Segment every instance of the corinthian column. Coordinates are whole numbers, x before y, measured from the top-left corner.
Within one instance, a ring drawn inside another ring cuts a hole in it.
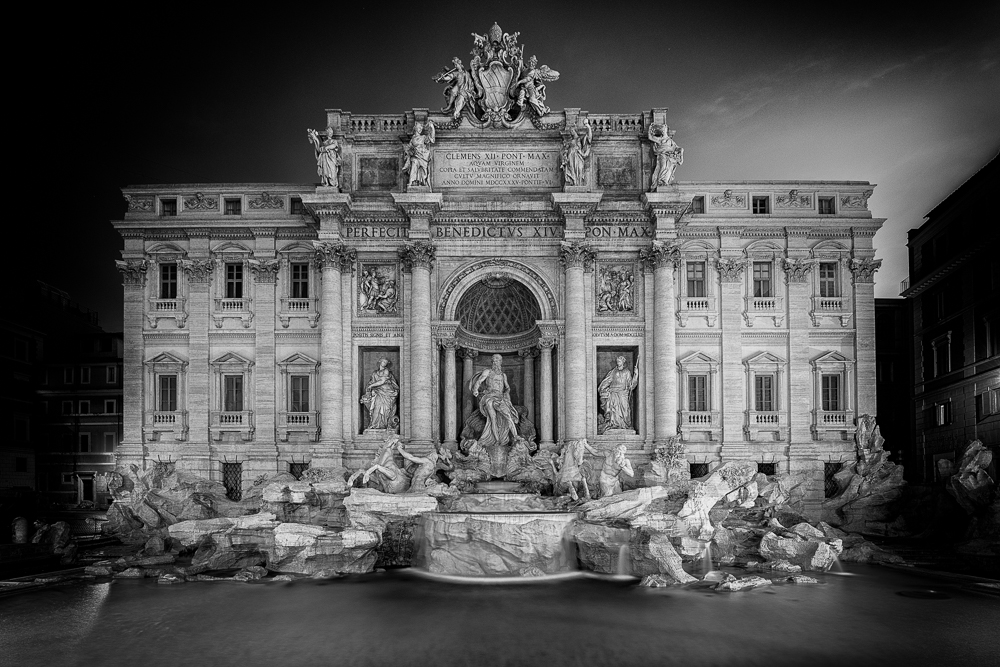
[[[134,464],[144,469],[142,424],[144,407],[143,382],[144,341],[143,337],[144,293],[149,262],[140,258],[140,260],[116,261],[117,269],[121,272],[124,286],[124,328],[123,389],[124,395],[122,440],[117,449],[117,467],[120,472],[129,472],[129,466]]]
[[[463,425],[475,407],[472,394],[469,387],[474,375],[474,362],[480,352],[471,348],[464,348],[462,353],[463,361],[463,383],[462,387],[463,401],[463,408],[462,417]]]
[[[677,435],[677,383],[675,327],[674,271],[681,259],[676,245],[654,241],[651,248],[642,251],[641,258],[651,264],[654,270],[654,372],[654,433],[656,445],[667,444],[668,439]]]
[[[566,422],[564,426],[566,439],[578,439],[586,437],[587,416],[586,411],[588,384],[586,374],[586,332],[584,271],[593,265],[595,254],[588,245],[581,243],[564,243],[561,248],[561,259],[565,268],[565,373],[566,387],[564,392],[566,408]]]
[[[321,437],[313,456],[312,467],[341,467],[343,450],[343,338],[341,277],[344,266],[353,262],[356,252],[341,244],[326,242],[314,242],[316,262],[321,267],[322,287],[321,299],[320,380]]]
[[[523,374],[523,385],[522,400],[527,412],[527,416],[530,421],[535,422],[534,413],[534,358],[537,354],[536,348],[528,348],[519,350],[518,354],[524,359]]]
[[[445,423],[444,444],[451,449],[455,449],[457,432],[457,405],[456,358],[457,341],[452,337],[439,341],[445,353],[444,376],[444,419]]]
[[[555,338],[547,337],[541,337],[538,343],[540,351],[539,415],[539,426],[540,448],[544,450],[550,450],[554,448],[553,435],[553,423],[552,414],[553,406],[552,385],[553,381],[552,370],[552,350],[555,344]]]
[[[435,248],[428,242],[413,242],[398,250],[405,270],[411,271],[411,301],[410,324],[410,370],[409,374],[410,402],[411,444],[431,446],[432,442],[432,421],[433,417],[431,396],[433,355],[430,322],[431,313],[430,274],[435,255]]]

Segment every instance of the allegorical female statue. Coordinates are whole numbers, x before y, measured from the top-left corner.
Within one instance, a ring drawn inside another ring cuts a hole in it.
[[[428,119],[425,123],[416,122],[414,126],[414,132],[404,150],[405,156],[403,170],[409,173],[408,187],[419,186],[428,186],[430,156],[430,144],[435,143],[435,124]]]
[[[389,426],[396,414],[396,400],[399,394],[399,386],[390,369],[391,363],[388,359],[383,358],[379,360],[379,368],[373,372],[360,401],[369,410],[369,429],[384,429]]]
[[[598,431],[602,434],[609,430],[618,429],[634,430],[632,423],[631,394],[637,385],[638,379],[637,362],[634,370],[627,369],[625,365],[627,359],[623,356],[618,356],[616,360],[616,366],[609,371],[599,385],[598,389],[603,419],[598,427]]]
[[[566,186],[586,186],[586,160],[590,154],[593,131],[589,121],[585,119],[583,129],[575,129],[565,136],[562,158],[562,168],[564,172]]]
[[[657,187],[669,185],[673,179],[676,168],[683,163],[683,149],[672,138],[675,132],[663,124],[651,124],[647,135],[653,146],[653,152],[656,159],[656,165],[651,180],[651,191],[656,191]]]
[[[333,138],[333,128],[328,128],[325,134],[326,138],[320,142],[318,134],[314,129],[308,129],[308,136],[315,149],[317,164],[317,172],[321,180],[321,185],[339,188],[339,168],[341,164],[340,148],[339,143]]]

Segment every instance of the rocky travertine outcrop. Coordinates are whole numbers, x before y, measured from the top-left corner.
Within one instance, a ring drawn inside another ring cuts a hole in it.
[[[856,434],[856,460],[842,468],[835,477],[840,490],[835,496],[826,500],[822,506],[823,520],[846,531],[866,534],[895,536],[907,534],[905,523],[900,516],[900,500],[905,482],[903,478],[903,467],[888,461],[889,452],[883,449],[884,440],[873,416],[863,414],[858,420],[858,428]]]
[[[351,573],[369,572],[376,562],[376,550],[380,537],[376,532],[351,528],[331,530],[318,526],[290,523],[283,523],[273,530],[273,546],[267,553],[267,569],[276,572],[312,575],[322,572]]]
[[[991,505],[995,498],[995,481],[990,476],[987,471],[992,461],[992,452],[977,439],[967,445],[959,461],[956,472],[949,478],[946,487],[948,492],[968,514],[972,515]]]
[[[329,479],[309,480],[304,477],[303,481],[280,481],[272,482],[264,486],[262,492],[262,510],[274,513],[279,521],[324,526],[345,526],[346,520],[343,500],[350,492],[343,477],[334,477]]]

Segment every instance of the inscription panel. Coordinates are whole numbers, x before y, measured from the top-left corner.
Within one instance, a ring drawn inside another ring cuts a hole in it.
[[[562,188],[562,175],[559,167],[561,154],[556,150],[523,150],[439,149],[434,151],[431,163],[433,187],[441,189],[487,189],[500,188],[548,190]]]

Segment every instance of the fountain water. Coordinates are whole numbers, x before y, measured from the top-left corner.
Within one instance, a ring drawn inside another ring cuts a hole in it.
[[[627,576],[631,574],[630,555],[629,545],[627,543],[620,545],[619,550],[616,573],[619,576]]]
[[[704,575],[713,570],[712,546],[712,542],[708,540],[702,542],[703,548],[701,558],[701,573]]]

